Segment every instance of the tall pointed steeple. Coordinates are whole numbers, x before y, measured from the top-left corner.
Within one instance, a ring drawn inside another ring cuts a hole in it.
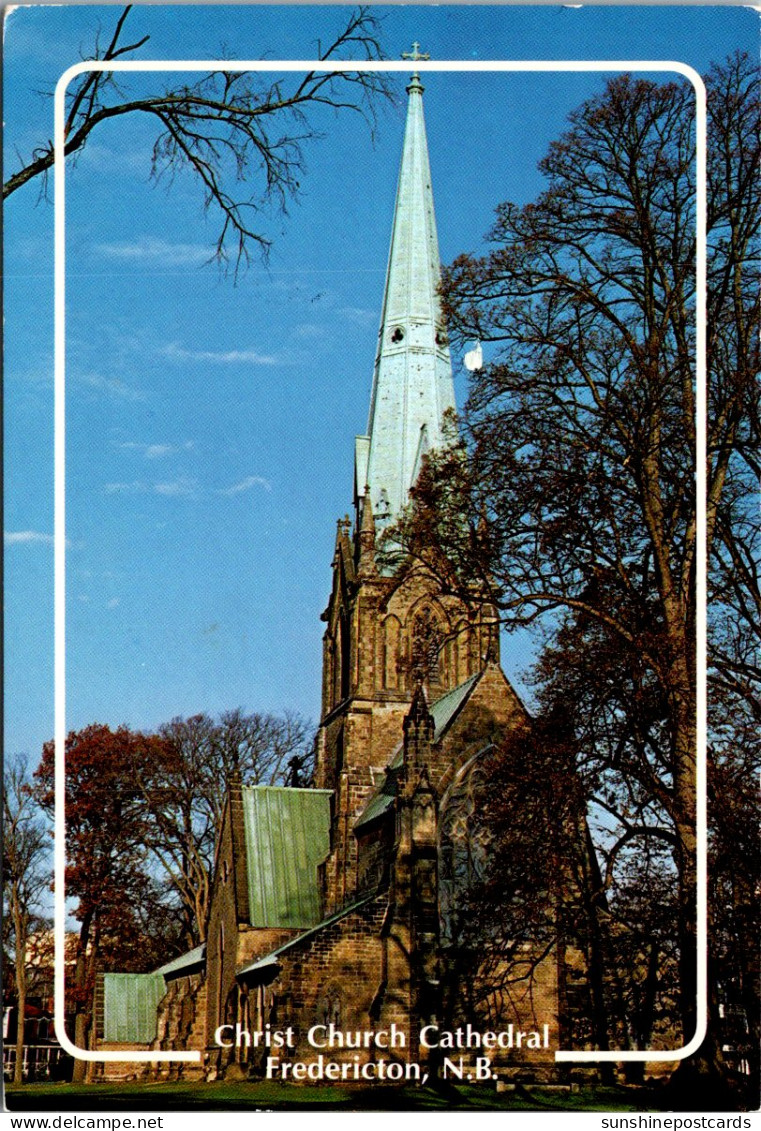
[[[408,494],[417,477],[424,452],[443,443],[443,414],[455,404],[450,356],[439,296],[440,265],[423,110],[423,88],[416,72],[407,88],[408,106],[370,408],[367,437],[357,437],[355,487],[358,500],[363,497],[368,483],[376,522],[380,526],[396,519],[408,500]],[[416,43],[409,58],[421,59]]]

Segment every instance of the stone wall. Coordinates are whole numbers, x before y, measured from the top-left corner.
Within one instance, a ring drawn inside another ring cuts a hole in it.
[[[210,1049],[213,1045],[213,1034],[217,1026],[235,1018],[237,986],[235,977],[237,966],[239,918],[237,895],[239,889],[247,888],[245,847],[239,846],[236,826],[237,810],[243,805],[234,806],[239,799],[239,783],[233,782],[223,818],[222,829],[216,853],[206,944],[207,1011],[205,1044]]]
[[[268,1022],[281,1030],[290,1025],[295,1029],[298,1043],[296,1050],[289,1054],[295,1059],[313,1059],[316,1051],[307,1042],[306,1035],[312,1025],[333,1023],[341,1030],[372,1029],[372,1007],[381,987],[382,967],[381,927],[386,913],[387,897],[380,897],[315,933],[280,956],[281,974],[265,991]],[[341,1049],[330,1050],[332,1059],[341,1059]]]

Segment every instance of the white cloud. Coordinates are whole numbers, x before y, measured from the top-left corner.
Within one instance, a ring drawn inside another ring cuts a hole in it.
[[[274,365],[282,363],[275,355],[261,353],[253,349],[221,351],[201,350],[191,350],[183,348],[177,343],[171,343],[161,350],[164,355],[174,360],[208,362],[218,364],[245,363],[259,365]]]
[[[271,483],[266,479],[260,476],[249,476],[241,481],[225,489],[220,489],[218,493],[225,496],[232,496],[249,490],[260,485],[267,491],[272,491]]]
[[[117,607],[120,603],[120,598],[114,597],[107,602],[107,608],[111,609]]]
[[[143,392],[134,388],[117,378],[112,378],[94,373],[88,374],[79,374],[78,379],[83,383],[97,390],[101,390],[120,398],[133,401],[142,401],[147,398]]]
[[[327,333],[327,329],[324,325],[320,325],[313,323],[303,323],[295,328],[294,333],[296,337],[307,339],[324,338]]]
[[[177,480],[153,484],[153,491],[157,494],[169,497],[192,497],[196,495],[197,491],[197,485],[195,481],[182,476]]]
[[[6,545],[17,544],[28,544],[32,543],[45,544],[53,544],[54,538],[52,534],[48,534],[31,530],[23,531],[5,532],[4,539]]]
[[[150,486],[146,483],[142,481],[134,481],[130,483],[126,482],[109,482],[104,485],[104,489],[107,494],[128,494],[146,492],[150,490]]]
[[[150,444],[132,441],[126,441],[118,444],[118,447],[124,450],[135,450],[141,452],[145,458],[150,460],[158,459],[171,454],[174,454],[182,450],[191,450],[193,446],[192,441],[187,441],[180,445],[154,443]]]
[[[209,248],[203,245],[183,243],[174,243],[150,236],[144,236],[132,242],[118,242],[97,244],[94,248],[95,252],[107,258],[125,261],[157,263],[171,267],[194,264],[201,264],[209,260],[212,254]]]
[[[196,497],[198,493],[196,480],[185,477],[181,477],[176,480],[150,483],[143,480],[136,480],[129,482],[109,482],[104,485],[105,494],[139,494],[143,493],[155,494],[166,497]]]
[[[54,535],[31,530],[24,531],[8,531],[4,532],[4,541],[5,545],[54,545]],[[66,548],[71,548],[73,544],[68,538],[65,541]],[[77,548],[81,548],[82,543],[77,543]]]
[[[378,310],[355,307],[342,307],[338,312],[340,316],[362,327],[375,323],[378,319]]]

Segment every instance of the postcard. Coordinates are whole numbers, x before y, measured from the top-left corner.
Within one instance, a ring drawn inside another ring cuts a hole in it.
[[[258,5],[31,6],[6,12],[5,77],[7,754],[5,784],[4,1100],[11,1111],[157,1110],[748,1111],[758,1107],[758,816],[747,783],[756,777],[757,442],[759,158],[757,13],[741,7]]]

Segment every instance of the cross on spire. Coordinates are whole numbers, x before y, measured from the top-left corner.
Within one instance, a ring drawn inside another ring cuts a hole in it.
[[[402,52],[402,58],[408,60],[415,62],[422,60],[430,60],[430,54],[420,52],[420,45],[416,40],[412,46],[412,52]]]

